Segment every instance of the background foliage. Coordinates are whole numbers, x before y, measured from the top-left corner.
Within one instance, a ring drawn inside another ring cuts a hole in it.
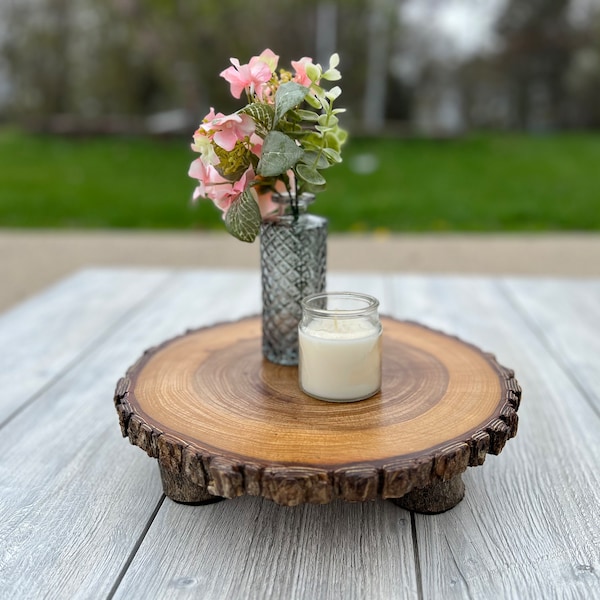
[[[344,101],[349,108],[348,125],[355,130],[384,131],[417,131],[436,134],[483,127],[543,130],[570,127],[600,127],[600,0],[487,0],[483,4],[464,0],[312,0],[204,0],[197,2],[174,0],[5,0],[0,5],[0,117],[48,128],[57,114],[89,119],[112,115],[139,117],[176,109],[194,123],[214,105],[226,112],[238,108],[218,74],[232,55],[244,61],[268,46],[280,53],[282,65],[306,55],[324,64],[331,53],[339,51],[342,61]],[[466,51],[461,47],[483,17],[482,6],[494,17],[483,43]],[[461,15],[464,22],[452,35],[436,26],[441,16]]]
[[[0,226],[75,227],[223,228],[219,213],[208,202],[191,209],[188,202],[194,184],[187,176],[190,135],[211,105],[226,113],[240,107],[219,75],[233,55],[244,61],[268,46],[280,53],[282,65],[306,55],[325,63],[332,51],[340,52],[343,76],[340,106],[349,107],[342,123],[352,134],[342,165],[327,171],[328,191],[319,197],[319,211],[329,216],[334,230],[497,230],[600,229],[600,186],[597,167],[600,156],[600,0],[487,0],[482,4],[463,0],[239,0],[1,0],[0,5]],[[484,44],[467,51],[460,45],[473,33],[481,7],[495,11]],[[450,34],[440,26],[442,16],[461,14],[464,27]]]
[[[319,195],[315,211],[329,218],[332,231],[441,231],[596,230],[600,229],[600,177],[596,176],[600,154],[600,137],[588,134],[535,137],[513,134],[485,134],[450,140],[354,138],[348,145],[344,162],[328,172],[328,192]],[[208,200],[193,206],[188,203],[195,183],[185,175],[192,153],[181,140],[155,140],[120,138],[69,139],[46,136],[28,136],[6,131],[0,135],[0,191],[0,226],[19,227],[215,228],[225,230],[219,213]]]

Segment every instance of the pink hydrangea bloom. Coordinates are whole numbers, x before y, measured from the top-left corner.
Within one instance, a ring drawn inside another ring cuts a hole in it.
[[[224,217],[232,203],[243,193],[246,188],[248,183],[254,179],[255,175],[252,167],[249,167],[239,180],[232,183],[215,185],[211,191],[213,195],[211,199],[219,209],[223,211],[223,215]]]
[[[265,140],[255,133],[254,133],[249,137],[250,146],[250,150],[252,153],[260,158],[262,151],[262,147]]]
[[[228,183],[217,171],[213,165],[207,164],[200,158],[197,158],[191,164],[188,173],[189,176],[197,180],[199,185],[195,189],[193,195],[193,200],[196,201],[200,198],[209,198],[209,190],[215,185],[223,183]]]
[[[252,57],[249,63],[245,65],[241,65],[238,59],[234,58],[229,59],[233,66],[232,66],[219,73],[231,86],[231,94],[238,99],[246,88],[251,94],[256,93],[261,100],[264,86],[271,78],[276,68],[279,57],[273,53],[270,49],[267,49],[258,56]]]
[[[214,150],[214,148],[211,140],[203,129],[199,128],[194,134],[193,138],[193,142],[191,145],[191,149],[196,152],[200,153],[202,161],[207,164],[217,165],[220,161]]]
[[[234,114],[226,116],[222,115],[218,116],[212,120],[202,124],[200,128],[210,134],[215,144],[228,151],[232,151],[237,142],[253,134],[255,130],[255,123],[252,118],[245,114]]]
[[[258,57],[258,59],[266,63],[270,68],[272,73],[276,70],[278,64],[279,56],[277,55],[271,50],[267,47]]]
[[[304,57],[297,61],[291,61],[291,64],[295,71],[295,75],[293,80],[303,86],[310,87],[312,82],[306,73],[306,64],[313,64],[312,58],[308,57]]]
[[[210,109],[208,113],[203,119],[203,123],[207,123],[214,120],[226,116],[222,113],[215,113],[214,108],[210,106]]]
[[[188,175],[193,178],[197,179],[199,184],[194,191],[193,200],[196,201],[200,198],[208,198],[222,211],[224,216],[234,200],[246,189],[246,187],[255,177],[252,167],[249,167],[237,181],[231,182],[222,177],[218,172],[214,166],[205,164],[201,159],[197,159],[191,163]]]

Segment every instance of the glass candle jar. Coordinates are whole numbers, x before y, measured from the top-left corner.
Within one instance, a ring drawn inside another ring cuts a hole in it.
[[[318,399],[335,402],[351,402],[369,398],[381,389],[381,340],[382,328],[378,312],[378,299],[365,294],[350,292],[313,293],[302,300],[302,317],[299,327],[299,385],[303,392]]]

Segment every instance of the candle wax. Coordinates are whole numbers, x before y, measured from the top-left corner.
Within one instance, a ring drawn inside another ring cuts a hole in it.
[[[341,401],[358,400],[370,397],[381,388],[381,327],[362,319],[333,319],[315,319],[299,332],[299,375],[301,387],[305,393],[324,400]]]

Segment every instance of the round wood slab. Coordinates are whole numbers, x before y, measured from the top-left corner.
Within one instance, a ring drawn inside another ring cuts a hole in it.
[[[327,403],[307,396],[298,388],[297,367],[278,366],[263,359],[261,351],[261,318],[254,317],[188,332],[146,352],[119,382],[114,397],[123,435],[158,459],[165,493],[178,502],[203,502],[219,497],[232,498],[243,494],[258,495],[289,506],[305,502],[326,503],[338,498],[350,501],[367,501],[378,497],[400,499],[399,504],[423,512],[439,512],[457,504],[465,491],[459,476],[468,467],[482,464],[487,453],[497,454],[517,430],[517,413],[521,392],[512,370],[499,366],[494,357],[465,342],[415,323],[383,318],[383,381],[381,393],[356,403]]]

